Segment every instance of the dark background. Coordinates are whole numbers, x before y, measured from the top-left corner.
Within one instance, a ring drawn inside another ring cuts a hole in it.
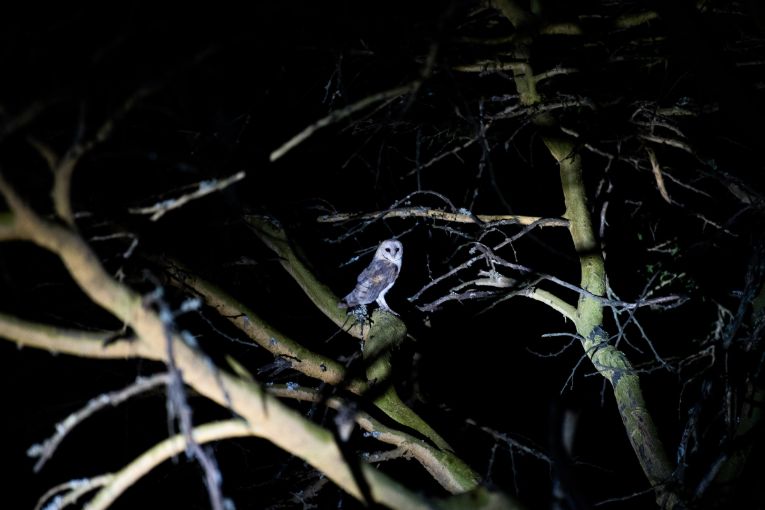
[[[73,190],[78,223],[86,239],[128,230],[140,239],[138,252],[127,260],[121,257],[130,242],[124,239],[91,242],[111,272],[123,271],[129,284],[146,292],[153,287],[144,270],[160,274],[143,256],[164,253],[178,258],[237,297],[276,326],[314,350],[347,357],[359,347],[321,317],[242,220],[244,214],[271,214],[281,221],[301,246],[317,275],[341,296],[348,291],[379,240],[400,235],[405,248],[404,268],[388,299],[414,336],[396,354],[401,392],[491,485],[515,495],[534,509],[550,504],[550,468],[545,462],[509,450],[468,419],[549,453],[559,433],[559,414],[568,409],[578,414],[575,485],[588,505],[642,491],[648,486],[628,443],[611,395],[576,345],[555,356],[535,355],[559,351],[568,338],[540,339],[546,333],[574,331],[557,314],[539,304],[517,298],[479,315],[489,303],[450,304],[427,317],[406,299],[461,258],[449,258],[463,239],[424,221],[390,219],[338,243],[344,228],[314,222],[324,212],[379,211],[418,189],[436,191],[465,208],[477,189],[474,213],[558,216],[564,212],[557,171],[533,129],[523,130],[502,150],[514,127],[502,132],[488,173],[477,178],[477,147],[414,176],[416,139],[440,131],[468,134],[454,108],[477,116],[477,98],[515,91],[510,79],[462,75],[449,72],[447,64],[471,59],[471,50],[453,43],[466,10],[440,3],[289,2],[160,10],[146,2],[104,7],[58,7],[5,13],[0,22],[0,100],[7,119],[39,101],[44,111],[26,130],[2,139],[2,171],[31,203],[49,213],[50,174],[24,137],[34,136],[62,152],[79,136],[89,136],[138,88],[156,89],[120,121],[109,139],[84,158],[75,174]],[[646,400],[672,457],[691,406],[702,398],[699,381],[724,375],[680,370],[678,361],[701,349],[716,319],[716,303],[734,309],[761,225],[759,212],[741,212],[742,203],[722,187],[709,185],[710,198],[689,194],[681,206],[663,203],[650,173],[620,168],[612,172],[613,194],[592,200],[595,213],[607,198],[611,204],[606,243],[610,285],[625,300],[638,298],[654,267],[684,276],[666,289],[692,298],[679,310],[644,312],[643,325],[662,356],[674,362],[675,371],[652,370],[641,379]],[[56,423],[94,397],[161,369],[156,363],[84,360],[0,344],[3,426],[0,459],[11,474],[3,496],[9,508],[29,508],[53,484],[116,470],[168,434],[163,395],[149,395],[95,416],[76,429],[41,473],[35,474],[24,450],[51,434]],[[583,115],[582,127],[592,139],[628,136],[624,112],[636,100],[721,104],[718,113],[687,127],[694,140],[721,169],[761,191],[761,161],[755,150],[762,137],[762,97],[757,75],[726,73],[733,67],[723,49],[737,27],[694,18],[683,2],[644,31],[666,38],[667,66],[647,72],[602,68],[587,59],[577,62],[586,72],[566,83],[625,106]],[[56,258],[28,244],[0,244],[0,310],[26,318],[73,327],[119,328],[77,292]],[[277,505],[311,482],[311,470],[262,440],[220,442],[214,448],[224,476],[224,492],[243,509]],[[274,164],[267,154],[313,121],[368,95],[416,78],[431,44],[441,44],[441,66],[410,106],[326,128]],[[198,467],[182,458],[159,467],[117,501],[114,508],[209,507]],[[520,262],[572,282],[578,281],[578,264],[566,232],[546,228],[514,244]],[[156,223],[127,213],[129,207],[148,205],[200,180],[227,176],[241,169],[248,174],[243,182],[172,212]],[[218,323],[222,336],[208,326],[204,312],[182,319],[214,359],[231,352],[254,372],[271,360],[262,350],[241,344],[242,336]],[[440,495],[435,483],[413,462],[397,461],[383,467],[415,489]],[[578,59],[576,52],[540,46],[537,56],[552,66]],[[587,183],[594,196],[603,173],[604,161],[586,153]],[[192,396],[197,423],[228,414]],[[357,505],[337,489],[327,488],[319,498],[320,506]],[[744,478],[736,497],[762,505],[763,495]],[[646,249],[670,238],[680,254],[663,258]],[[603,507],[649,507],[653,497],[644,495]],[[627,353],[636,364],[654,362],[645,344]],[[620,39],[603,35],[601,55],[616,54]],[[701,473],[718,446],[714,441],[697,454]],[[437,198],[418,195],[413,204],[444,208]],[[682,172],[688,161],[669,152],[664,160]],[[709,226],[696,213],[723,223],[735,236]],[[549,10],[550,17],[570,15],[564,3]],[[295,375],[263,375],[262,379],[304,381]],[[374,452],[376,445],[357,437],[359,448]],[[751,31],[758,19],[753,17],[736,21]],[[592,2],[580,7],[595,13],[602,5]],[[624,12],[641,6],[625,2]],[[344,264],[359,252],[360,262]]]

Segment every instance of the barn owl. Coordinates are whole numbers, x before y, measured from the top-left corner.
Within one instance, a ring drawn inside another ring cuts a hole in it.
[[[398,315],[390,309],[385,301],[385,295],[394,284],[401,268],[403,252],[403,247],[400,241],[393,239],[382,241],[378,248],[371,263],[358,276],[356,286],[342,301],[338,306],[345,308],[369,304],[376,301],[380,308],[393,314]]]

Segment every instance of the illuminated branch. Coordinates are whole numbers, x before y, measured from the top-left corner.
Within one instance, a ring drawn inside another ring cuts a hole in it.
[[[115,333],[109,332],[102,333],[67,329],[49,325],[21,320],[16,317],[0,313],[0,336],[16,343],[20,346],[32,347],[48,351],[90,358],[118,359],[142,358],[160,360],[159,356],[152,357],[153,353],[147,349],[145,345],[139,342],[127,341],[110,341],[107,345],[107,340],[111,340],[115,337]]]
[[[88,510],[103,510],[109,507],[125,490],[134,485],[149,472],[163,462],[183,452],[186,447],[186,441],[181,433],[162,441],[135,459],[126,466],[116,473],[104,475],[109,480],[87,505]],[[193,430],[194,440],[200,444],[224,439],[257,435],[253,429],[243,420],[229,420],[201,425]]]
[[[267,439],[277,446],[301,458],[319,470],[354,497],[361,498],[362,494],[353,475],[332,436],[328,431],[309,421],[247,381],[219,370],[210,364],[208,359],[186,344],[176,335],[172,335],[175,365],[182,374],[184,382],[213,401],[230,408],[249,423],[255,434]],[[136,334],[135,344],[138,351],[150,359],[166,359],[166,329],[162,321],[154,311],[146,307],[141,296],[112,278],[105,270],[88,245],[73,231],[40,218],[23,202],[0,175],[0,190],[13,214],[13,232],[58,255],[76,283],[95,302],[125,322]],[[395,508],[410,508],[424,505],[423,500],[380,472],[362,465],[363,472],[375,500]]]
[[[449,467],[454,458],[450,453],[431,446],[428,442],[384,424],[365,412],[357,411],[354,415],[354,420],[370,437],[400,449],[406,458],[413,458],[419,461],[426,470],[447,490],[453,494],[465,491],[465,480],[455,474],[459,471]],[[310,388],[274,385],[268,388],[268,392],[276,396],[311,402],[320,402],[322,398],[320,393]],[[341,399],[334,397],[326,400],[326,406],[336,410],[342,409],[345,404]]]
[[[241,171],[222,179],[214,179],[202,181],[197,184],[195,190],[189,193],[184,194],[176,198],[167,199],[147,207],[130,208],[129,212],[133,214],[151,215],[150,220],[156,221],[169,211],[179,208],[192,201],[206,196],[216,191],[220,191],[241,180],[245,177],[245,172]]]
[[[665,487],[670,478],[673,469],[644,400],[636,371],[623,353],[608,342],[608,335],[603,329],[603,303],[599,300],[580,293],[575,322],[577,331],[581,337],[584,350],[598,372],[611,383],[621,417],[636,456],[640,463],[647,478],[656,491],[657,502],[663,507],[672,508],[678,505],[677,496]],[[597,296],[605,295],[605,267],[591,223],[583,180],[581,158],[575,153],[573,143],[564,139],[545,137],[545,143],[560,166],[561,180],[566,206],[565,217],[571,221],[569,229],[580,260],[582,289]]]
[[[333,359],[307,349],[301,344],[272,327],[253,311],[220,288],[196,275],[175,261],[161,260],[159,262],[167,273],[172,283],[185,290],[190,290],[199,295],[207,306],[211,307],[222,317],[226,318],[256,343],[287,363],[290,367],[308,376],[333,385],[345,384],[350,391],[359,394],[364,392],[367,386],[365,381],[353,380],[346,380],[346,371],[344,366]]]
[[[139,89],[125,100],[121,107],[103,122],[92,138],[75,143],[62,158],[58,159],[53,151],[49,149],[47,151],[41,150],[43,146],[38,143],[37,148],[52,167],[54,174],[52,196],[56,212],[60,218],[70,225],[74,225],[74,216],[71,205],[71,183],[73,173],[80,159],[97,145],[101,143],[109,137],[117,123],[145,97],[154,92],[155,88],[151,87],[145,87]]]
[[[649,159],[657,186],[662,197],[666,202],[671,204],[672,201],[666,189],[662,172],[662,170],[654,151],[650,147],[646,147],[645,149],[649,157]]]
[[[70,431],[74,429],[81,422],[107,406],[115,406],[142,392],[148,391],[168,383],[169,377],[167,373],[163,373],[146,378],[140,377],[132,384],[123,390],[107,393],[90,400],[85,407],[71,414],[57,425],[55,434],[41,444],[36,444],[29,448],[27,454],[31,457],[39,457],[33,469],[37,473],[51,457],[59,445]]]
[[[605,264],[592,226],[582,174],[582,162],[571,139],[549,135],[550,131],[556,130],[557,122],[548,111],[533,118],[536,124],[549,132],[543,139],[548,150],[558,163],[566,210],[564,217],[569,220],[569,230],[580,261],[581,275],[580,288],[587,293],[580,294],[575,316],[576,331],[582,338],[584,351],[600,374],[611,382],[619,411],[634,452],[647,478],[656,491],[656,500],[663,507],[672,508],[680,505],[678,495],[667,489],[665,484],[671,479],[673,467],[660,440],[651,416],[647,411],[636,373],[624,354],[608,342],[609,338],[603,328],[603,303],[587,294],[603,297],[606,289]],[[513,0],[495,0],[497,6],[518,31],[533,30],[536,21],[531,14]],[[535,83],[528,80],[528,72],[514,77],[522,103],[531,106],[543,102]],[[518,44],[518,58],[528,57],[528,45]],[[634,20],[643,23],[645,19]]]
[[[361,325],[349,319],[345,310],[338,307],[339,299],[329,288],[318,280],[299,258],[293,249],[283,229],[268,218],[257,216],[248,216],[244,220],[252,226],[260,239],[279,256],[279,261],[282,266],[293,278],[320,311],[339,327],[356,338],[361,339],[365,338],[365,334]]]
[[[406,334],[406,327],[402,321],[390,314],[376,310],[372,317],[373,327],[367,328],[348,317],[345,310],[338,308],[338,298],[308,270],[292,248],[285,232],[277,225],[262,217],[250,216],[245,220],[255,228],[260,238],[279,255],[282,266],[295,280],[319,309],[336,324],[344,329],[350,334],[365,341],[365,357],[371,352],[384,353],[384,349],[378,350],[375,344],[382,344],[389,348],[402,340]],[[393,419],[422,433],[445,451],[451,451],[451,447],[432,427],[401,401],[392,386],[380,397],[374,403]],[[384,356],[368,367],[367,377],[370,382],[375,380],[384,381],[388,356]],[[465,483],[469,486],[476,484],[477,476],[471,472]]]
[[[364,98],[344,108],[332,112],[309,126],[279,147],[270,154],[270,161],[273,162],[280,158],[311,136],[317,131],[344,119],[374,104],[391,100],[396,98],[416,91],[420,85],[420,81],[416,80],[405,85],[374,94]]]
[[[524,72],[527,68],[527,64],[523,62],[505,62],[490,60],[483,60],[472,64],[457,65],[452,67],[452,69],[459,72],[476,73],[487,74],[495,72],[507,71]]]
[[[72,480],[56,485],[45,493],[38,501],[34,508],[36,510],[54,508],[57,510],[65,508],[70,505],[74,505],[84,495],[105,486],[112,481],[114,476],[109,474],[89,478]]]
[[[547,218],[531,216],[513,215],[489,215],[473,214],[467,211],[450,212],[438,209],[432,209],[421,207],[407,207],[367,213],[342,213],[320,216],[316,221],[324,223],[329,223],[396,218],[404,218],[419,217],[458,223],[487,224],[504,223],[526,225],[536,224],[542,227],[549,226],[564,227],[568,225],[567,220],[560,218]]]
[[[561,298],[550,292],[537,288],[530,288],[520,294],[522,295],[545,304],[557,311],[566,318],[574,322],[576,317],[576,308]]]

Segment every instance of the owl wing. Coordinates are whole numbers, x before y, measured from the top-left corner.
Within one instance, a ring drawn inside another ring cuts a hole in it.
[[[371,262],[369,266],[363,270],[357,279],[357,284],[353,291],[346,296],[343,300],[347,306],[351,307],[361,304],[368,304],[374,302],[380,294],[394,283],[398,273],[398,267],[394,264],[386,260],[376,259]]]

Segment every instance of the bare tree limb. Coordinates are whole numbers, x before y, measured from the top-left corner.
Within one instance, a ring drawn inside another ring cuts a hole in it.
[[[279,261],[284,269],[288,272],[320,311],[339,327],[356,338],[361,339],[365,338],[365,334],[361,325],[349,320],[346,310],[339,308],[339,298],[325,285],[316,279],[297,255],[291,246],[286,234],[282,228],[267,218],[258,216],[249,216],[244,219],[252,226],[260,239],[279,256]]]
[[[81,158],[99,144],[106,140],[111,134],[118,122],[144,98],[155,91],[155,87],[142,87],[129,96],[119,108],[108,118],[103,122],[92,138],[75,143],[55,165],[53,188],[51,194],[56,212],[68,225],[74,225],[74,216],[71,201],[71,186],[72,176],[77,165]],[[51,164],[50,153],[46,154],[41,153]]]
[[[110,476],[110,480],[94,497],[87,505],[88,510],[103,510],[109,507],[125,490],[134,485],[149,472],[163,462],[183,452],[186,448],[186,439],[183,434],[179,434],[162,441],[135,459],[119,471],[106,476]],[[257,436],[259,434],[243,420],[229,420],[210,423],[196,427],[193,431],[194,440],[200,444],[225,439],[237,437]]]
[[[307,420],[272,397],[264,394],[257,386],[211,366],[208,359],[186,344],[178,336],[173,336],[174,361],[184,376],[184,382],[215,402],[229,407],[249,422],[255,433],[267,439],[279,447],[298,456],[326,474],[332,480],[354,497],[361,498],[362,494],[331,433]],[[106,272],[93,252],[76,233],[40,218],[22,200],[0,175],[0,191],[14,214],[17,226],[28,239],[58,255],[75,281],[91,299],[126,323],[137,335],[135,342],[149,359],[166,359],[166,331],[162,321],[154,311],[146,307],[141,296],[115,280]],[[375,501],[384,502],[394,508],[425,508],[423,500],[380,472],[361,465]]]
[[[368,96],[344,108],[334,111],[310,125],[275,150],[271,152],[269,159],[273,162],[281,158],[288,152],[313,135],[316,131],[340,121],[352,115],[357,112],[377,103],[393,99],[416,91],[419,87],[421,82],[418,79],[403,86],[397,87]]]
[[[150,221],[156,221],[169,211],[179,208],[192,201],[206,196],[216,191],[220,191],[241,180],[245,177],[245,171],[240,171],[232,175],[222,179],[214,179],[202,181],[197,184],[195,190],[172,199],[167,199],[147,207],[142,207],[130,208],[129,212],[133,214],[151,215]]]
[[[405,207],[383,211],[364,213],[342,213],[320,216],[317,221],[323,223],[329,223],[355,221],[374,219],[405,218],[415,217],[435,219],[458,223],[489,224],[500,222],[516,223],[522,225],[528,225],[536,223],[540,226],[549,226],[564,227],[568,225],[567,220],[559,218],[550,218],[516,215],[476,215],[468,211],[450,212],[438,209],[432,209],[421,207]]]
[[[82,357],[110,359],[118,359],[143,358],[159,360],[160,356],[154,356],[141,342],[127,341],[105,342],[115,336],[113,332],[92,332],[66,329],[50,325],[25,321],[14,316],[0,313],[0,336],[16,343],[20,346],[27,346],[58,353],[63,353]]]
[[[561,298],[550,292],[537,288],[530,288],[520,294],[521,295],[548,305],[566,318],[574,322],[576,321],[576,307],[571,305]]]
[[[644,400],[637,375],[624,354],[611,345],[607,345],[608,336],[603,329],[603,303],[581,293],[577,309],[575,324],[577,331],[583,339],[583,348],[598,372],[612,384],[619,411],[629,439],[646,476],[656,491],[657,502],[663,507],[672,508],[679,504],[678,496],[665,485],[671,478],[673,469]],[[566,139],[547,137],[543,140],[559,164],[566,207],[565,216],[570,222],[569,230],[580,260],[582,289],[597,296],[605,295],[605,267],[591,222],[582,175],[581,158],[576,154],[573,142]]]
[[[176,261],[158,260],[170,278],[172,283],[186,290],[190,290],[201,296],[207,306],[211,307],[221,316],[228,320],[259,345],[277,357],[285,360],[291,368],[311,377],[333,385],[344,384],[351,391],[358,394],[363,393],[367,386],[366,381],[354,380],[346,380],[346,371],[344,366],[333,359],[312,351],[283,333],[272,327],[253,311],[220,288],[196,275]]]
[[[169,380],[167,372],[146,378],[140,377],[128,387],[118,391],[103,394],[89,401],[86,406],[71,414],[56,426],[56,433],[41,444],[35,444],[29,448],[27,454],[31,457],[38,457],[33,470],[37,473],[51,457],[66,435],[80,423],[100,410],[107,406],[116,406],[138,394],[167,384]]]
[[[107,474],[90,478],[84,479],[71,480],[57,485],[46,492],[38,501],[33,510],[50,509],[54,509],[58,510],[74,504],[84,495],[108,484],[115,478],[111,474]]]
[[[433,446],[426,441],[386,425],[363,411],[355,411],[354,419],[360,428],[366,431],[366,435],[387,444],[392,445],[401,450],[407,459],[413,458],[420,462],[423,466],[443,488],[452,493],[463,492],[465,483],[452,463],[452,455]],[[275,385],[268,388],[268,392],[276,396],[312,402],[320,402],[322,398],[320,393],[310,388],[301,387],[297,388],[286,385]],[[326,406],[336,410],[341,410],[346,404],[336,396],[326,400]]]
[[[10,116],[6,112],[4,107],[0,105],[0,115],[3,121],[0,125],[0,140],[6,137],[30,124],[44,111],[46,104],[42,101],[34,101],[22,111],[16,115]]]
[[[649,159],[657,186],[662,197],[666,202],[671,204],[672,201],[667,191],[665,186],[661,168],[657,159],[654,151],[650,147],[646,147],[645,149],[649,157]]]

